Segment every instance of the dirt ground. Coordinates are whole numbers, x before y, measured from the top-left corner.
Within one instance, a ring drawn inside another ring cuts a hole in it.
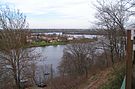
[[[79,88],[80,89],[99,89],[99,87],[105,83],[108,79],[108,76],[110,73],[111,72],[110,69],[105,69],[107,70],[99,71],[101,72],[94,74],[96,75],[91,76],[86,83],[81,85]]]

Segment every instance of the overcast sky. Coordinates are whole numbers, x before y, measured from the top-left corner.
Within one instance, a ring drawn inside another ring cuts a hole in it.
[[[89,28],[91,27],[91,23],[94,22],[94,16],[95,10],[92,4],[94,0],[1,0],[0,3],[9,5],[10,6],[17,8],[15,9],[20,9],[20,11],[24,13],[27,17],[27,20],[29,24],[30,28]]]

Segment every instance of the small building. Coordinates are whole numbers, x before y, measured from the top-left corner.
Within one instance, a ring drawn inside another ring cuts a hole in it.
[[[67,40],[69,40],[69,41],[74,39],[74,37],[70,37],[72,36],[68,37],[67,36]]]

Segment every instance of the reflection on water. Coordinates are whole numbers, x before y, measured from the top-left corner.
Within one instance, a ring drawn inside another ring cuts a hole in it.
[[[39,61],[39,64],[52,64],[53,65],[53,69],[56,71],[58,69],[56,69],[59,64],[60,60],[61,62],[61,58],[63,55],[63,50],[65,46],[66,45],[60,45],[56,46],[52,46],[40,47],[36,47],[35,50],[36,52],[41,53],[41,61]]]
[[[35,52],[40,53],[41,54],[41,58],[39,59],[42,61],[38,61],[38,64],[41,65],[45,65],[52,64],[53,66],[53,68],[56,72],[57,70],[57,66],[58,68],[59,62],[60,62],[63,55],[63,50],[65,46],[66,45],[59,45],[57,46],[53,46],[39,47],[35,47]],[[84,36],[86,38],[92,38],[97,36],[95,35],[71,35],[69,36],[80,37]]]

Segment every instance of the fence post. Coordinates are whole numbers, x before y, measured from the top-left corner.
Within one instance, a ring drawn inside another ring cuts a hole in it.
[[[131,40],[131,30],[127,30],[127,42],[126,55],[126,89],[132,89],[132,56],[133,48],[133,44]]]

